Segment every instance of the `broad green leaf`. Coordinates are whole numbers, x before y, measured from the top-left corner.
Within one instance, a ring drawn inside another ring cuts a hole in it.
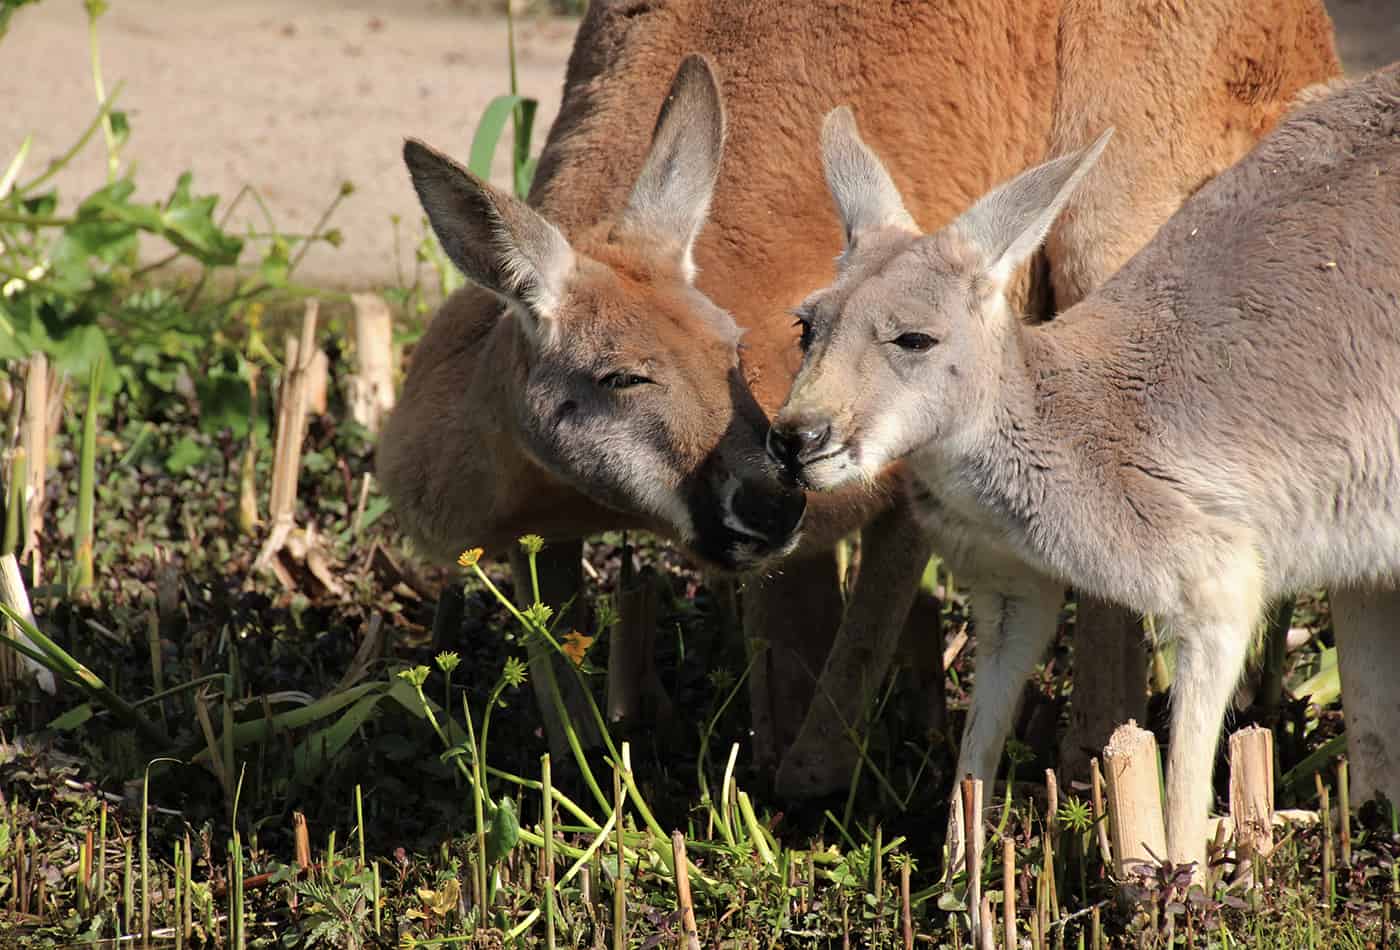
[[[60,715],[48,723],[48,728],[59,732],[70,731],[87,723],[94,715],[91,704],[84,703]]]
[[[1330,647],[1322,651],[1319,657],[1319,668],[1312,676],[1292,689],[1291,693],[1297,699],[1307,699],[1319,706],[1326,706],[1335,702],[1340,696],[1340,678],[1337,663],[1337,652],[1335,647]]]
[[[469,151],[468,169],[484,181],[490,178],[492,161],[506,124],[517,106],[529,100],[522,96],[509,94],[495,97],[487,106],[478,122]]]
[[[361,685],[328,695],[310,704],[268,717],[261,717],[234,725],[233,746],[237,748],[265,741],[273,729],[281,731],[305,727],[335,714],[342,709],[355,703],[367,694],[385,692],[385,683],[375,682]],[[192,756],[195,762],[206,761],[209,756],[208,748],[200,741],[199,751]]]
[[[493,809],[486,833],[486,854],[488,865],[493,866],[509,854],[518,843],[520,834],[518,821],[513,800],[507,796],[503,796]]]
[[[314,780],[331,760],[352,740],[361,727],[373,717],[380,701],[385,698],[386,693],[378,692],[363,696],[339,717],[334,724],[311,733],[293,749],[293,773],[296,781],[304,784]]]
[[[192,178],[191,173],[186,172],[180,176],[175,189],[167,201],[162,218],[165,237],[178,248],[193,256],[207,266],[227,266],[236,263],[242,248],[241,240],[223,231],[214,220],[213,213],[218,196],[191,196],[190,189]]]

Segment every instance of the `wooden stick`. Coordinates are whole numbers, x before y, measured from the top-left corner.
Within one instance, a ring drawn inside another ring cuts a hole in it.
[[[900,863],[900,890],[902,937],[904,950],[914,950],[914,932],[912,922],[911,895],[911,864],[909,860],[905,860]]]
[[[309,837],[309,829],[304,814],[298,810],[293,813],[295,852],[295,861],[298,868],[303,871],[311,867],[311,847]]]
[[[1093,808],[1093,817],[1096,827],[1098,844],[1101,862],[1106,866],[1112,864],[1112,849],[1110,843],[1110,837],[1104,802],[1102,773],[1098,757],[1093,757],[1090,762],[1092,804]]]
[[[25,411],[22,441],[27,461],[26,516],[23,556],[32,556],[37,549],[42,527],[48,454],[48,400],[50,384],[47,360],[43,352],[36,352],[29,358],[26,374],[24,404]]]
[[[623,837],[624,821],[623,811],[624,801],[621,771],[622,763],[615,763],[613,775],[614,781],[614,808],[616,816],[616,836],[617,864],[613,895],[613,950],[623,950],[626,946],[626,878],[625,849]]]
[[[688,865],[684,834],[676,830],[672,836],[672,846],[675,871],[675,881],[681,918],[682,939],[678,942],[681,950],[700,950],[700,946],[688,873]]]
[[[1338,788],[1338,803],[1340,858],[1343,867],[1351,867],[1351,836],[1349,824],[1350,813],[1349,772],[1347,758],[1341,757],[1337,764]]]
[[[982,923],[980,917],[982,840],[979,833],[981,820],[983,783],[969,774],[962,780],[962,797],[965,847],[965,868],[967,877],[969,918],[971,922],[971,940],[974,946],[979,946]]]
[[[350,295],[354,309],[355,369],[347,384],[347,399],[351,418],[370,432],[377,433],[385,416],[394,407],[393,367],[395,362],[392,335],[392,317],[386,302],[376,294],[361,293]]]
[[[1123,879],[1136,865],[1156,863],[1157,857],[1166,854],[1166,838],[1161,803],[1160,774],[1157,745],[1152,733],[1139,727],[1134,719],[1129,721],[1114,731],[1104,751],[1103,759],[1107,774],[1108,810],[1116,875]]]
[[[1015,949],[1018,945],[1017,939],[1016,890],[1016,852],[1014,840],[1008,836],[1003,838],[1003,940],[1005,947]]]
[[[1314,773],[1316,788],[1320,801],[1319,809],[1321,821],[1322,847],[1322,892],[1324,915],[1330,919],[1332,915],[1334,891],[1333,870],[1333,850],[1330,814],[1330,794],[1322,779],[1321,772]]]
[[[314,340],[319,303],[314,297],[306,301],[300,340],[288,338],[286,365],[279,390],[278,422],[274,454],[270,507],[271,527],[269,536],[254,563],[255,569],[266,570],[285,545],[295,523],[295,510],[301,455],[306,423],[306,388],[309,369],[315,353]]]
[[[312,352],[311,358],[307,366],[307,377],[304,392],[307,412],[312,415],[324,415],[328,412],[329,376],[329,360],[324,350],[316,346]]]
[[[1234,827],[1237,860],[1236,879],[1247,880],[1252,876],[1256,856],[1262,860],[1268,858],[1273,846],[1272,829],[1274,808],[1273,733],[1257,725],[1236,731],[1229,739],[1230,765],[1230,812]],[[1254,881],[1255,886],[1264,881]]]
[[[979,950],[995,950],[995,932],[989,894],[983,893],[981,899],[979,910],[980,921],[979,930],[980,937],[978,945]]]

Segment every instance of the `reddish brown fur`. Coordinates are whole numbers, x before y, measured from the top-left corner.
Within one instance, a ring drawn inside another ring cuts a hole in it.
[[[728,361],[711,361],[684,300],[646,278],[651,252],[644,246],[608,243],[610,223],[625,202],[643,159],[661,101],[682,56],[703,51],[716,67],[728,114],[727,144],[716,194],[696,250],[699,289],[747,330],[742,370],[761,408],[770,414],[783,402],[800,361],[790,308],[831,279],[842,239],[819,168],[817,142],[820,120],[836,104],[853,105],[867,141],[882,155],[921,230],[937,230],[995,183],[1053,153],[1082,145],[1110,124],[1119,129],[1102,165],[1047,244],[1049,273],[1061,306],[1080,297],[1135,252],[1190,192],[1241,155],[1301,88],[1340,73],[1322,0],[967,0],[926,3],[747,2],[743,0],[594,0],[582,24],[566,77],[563,106],[541,159],[531,202],[564,231],[578,253],[629,275],[609,286],[627,296],[591,312],[571,311],[568,325],[578,334],[612,333],[609,321],[629,318],[639,324],[626,338],[636,357],[677,361],[698,393],[723,393]],[[446,302],[416,350],[402,399],[380,443],[380,474],[406,528],[440,558],[475,543],[499,550],[526,530],[563,540],[630,525],[667,531],[653,520],[594,501],[523,453],[515,414],[531,351],[492,297],[469,288]],[[805,550],[819,552],[887,507],[896,493],[858,491],[809,499]],[[801,744],[812,754],[796,784],[812,786],[850,773],[810,717]],[[848,674],[856,686],[835,684],[844,661],[832,654],[821,688],[859,711],[870,664]],[[775,642],[810,639],[823,653],[831,618],[791,615],[801,632],[766,631]],[[771,596],[815,602],[792,569]],[[696,419],[692,449],[719,436],[713,420]],[[906,565],[892,570],[888,586],[910,585],[917,573]],[[876,600],[906,604],[872,579],[862,578]],[[697,412],[690,400],[673,408],[678,417]]]
[[[726,99],[730,133],[719,188],[696,253],[702,291],[747,329],[744,372],[766,412],[781,404],[800,359],[788,310],[829,277],[841,242],[813,148],[820,119],[830,107],[849,102],[862,117],[866,138],[883,154],[920,227],[937,229],[993,184],[1049,153],[1079,144],[1111,122],[1120,133],[1091,189],[1095,212],[1070,215],[1052,243],[1057,290],[1075,298],[1114,270],[1196,186],[1243,153],[1300,87],[1338,73],[1329,23],[1319,3],[1297,0],[1260,3],[1093,0],[877,5],[697,3],[594,2],[581,27],[566,79],[564,104],[541,161],[532,201],[588,255],[604,257],[598,228],[624,200],[645,150],[654,116],[680,57],[698,49],[713,57]],[[588,501],[519,455],[504,423],[524,354],[511,324],[497,320],[498,306],[478,290],[465,290],[446,303],[416,351],[401,405],[381,444],[382,470],[401,510],[422,504],[422,516],[455,527],[440,556],[469,543],[503,544],[526,530],[572,537],[637,521]],[[814,509],[807,522],[824,539],[856,526],[845,517],[828,529]],[[658,336],[689,337],[683,323],[649,328]],[[1093,261],[1087,268],[1074,262],[1077,251]]]

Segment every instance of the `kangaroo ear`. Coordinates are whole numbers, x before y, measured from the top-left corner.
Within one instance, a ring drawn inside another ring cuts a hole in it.
[[[907,211],[897,188],[881,161],[860,136],[852,110],[846,105],[828,112],[821,131],[821,150],[826,181],[844,228],[846,246],[850,247],[862,233],[887,227],[898,227],[917,231],[917,226]]]
[[[529,336],[538,342],[548,337],[575,259],[572,249],[560,231],[523,202],[487,184],[443,154],[412,138],[405,142],[403,154],[419,199],[446,254],[468,279],[501,297],[518,313]]]
[[[986,274],[995,286],[1004,286],[1017,269],[1034,254],[1075,191],[1098,160],[1114,132],[1109,127],[1086,149],[1057,158],[1026,171],[991,191],[954,222],[953,226],[961,237],[976,245],[983,255]]]
[[[681,63],[660,112],[647,157],[614,233],[647,242],[674,258],[688,281],[694,280],[693,246],[707,217],[722,158],[725,120],[719,87],[706,57],[693,53]]]

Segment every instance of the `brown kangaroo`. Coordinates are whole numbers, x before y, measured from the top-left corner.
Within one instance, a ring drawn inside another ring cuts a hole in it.
[[[1120,133],[1103,158],[1101,185],[1070,209],[1050,237],[1044,263],[1019,275],[1014,301],[1037,315],[1076,300],[1136,251],[1187,195],[1242,155],[1275,121],[1298,88],[1338,73],[1330,23],[1319,0],[966,0],[907,4],[751,3],[738,0],[594,0],[582,22],[568,68],[562,106],[541,158],[528,207],[486,187],[425,147],[410,145],[405,154],[434,226],[459,267],[480,284],[447,300],[414,353],[405,391],[380,440],[378,470],[406,531],[430,554],[447,558],[472,545],[508,552],[527,530],[553,541],[560,582],[545,597],[560,602],[578,581],[579,539],[604,529],[642,526],[674,540],[704,564],[750,571],[743,603],[746,634],[767,646],[753,666],[751,699],[758,757],[776,765],[779,791],[806,795],[843,786],[855,755],[846,727],[859,725],[888,666],[930,549],[908,516],[903,472],[897,465],[841,493],[808,497],[801,549],[787,554],[778,540],[801,510],[790,494],[764,491],[763,420],[783,402],[801,359],[791,309],[831,279],[841,242],[814,148],[822,115],[841,102],[860,109],[914,220],[929,229],[949,221],[995,182],[1112,124]],[[1117,681],[1142,677],[1142,661],[1107,622],[1082,603],[1080,640],[1104,662],[1080,667],[1082,696],[1121,694],[1100,718],[1111,725],[1143,698]],[[859,528],[863,558],[848,605],[842,603],[833,554],[834,541]],[[728,105],[722,118],[716,83],[691,52],[709,58]],[[1093,645],[1097,625],[1109,631],[1102,651]]]
[[[832,489],[906,459],[918,483],[916,509],[937,547],[973,585],[972,608],[979,635],[977,679],[957,772],[992,780],[1021,687],[1054,634],[1065,583],[1155,616],[1178,644],[1167,789],[1168,855],[1203,869],[1211,770],[1222,720],[1265,606],[1273,598],[1323,586],[1331,590],[1357,802],[1381,792],[1400,802],[1400,409],[1400,68],[1400,64],[1312,97],[1243,160],[1204,187],[1108,282],[1052,322],[1027,327],[1003,295],[1007,282],[1037,248],[1077,189],[1091,193],[1099,179],[1085,180],[1109,139],[1027,171],[990,193],[950,225],[926,238],[913,228],[888,175],[860,138],[849,110],[834,111],[822,138],[828,176],[850,237],[836,282],[803,304],[809,356],[772,428],[772,443],[795,479],[816,489]]]

